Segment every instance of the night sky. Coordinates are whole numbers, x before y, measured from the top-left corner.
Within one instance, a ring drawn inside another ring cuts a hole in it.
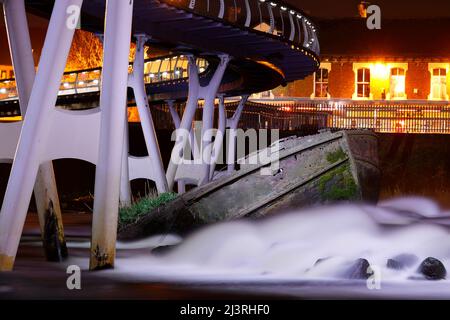
[[[450,17],[450,0],[365,0],[372,3],[381,6],[383,18],[427,18]],[[357,4],[361,1],[357,0],[286,0],[284,1],[302,9],[310,15],[322,18],[350,17],[354,17],[358,15]]]
[[[380,6],[382,10],[382,16],[387,19],[394,18],[429,18],[450,17],[450,0],[365,0],[372,4],[376,4]],[[357,5],[361,0],[283,0],[304,11],[313,17],[328,18],[333,18],[354,17],[358,15]],[[40,19],[31,18],[30,27],[38,27],[46,24]],[[0,26],[4,25],[3,19],[0,19]],[[0,8],[0,12],[2,15],[2,8]]]

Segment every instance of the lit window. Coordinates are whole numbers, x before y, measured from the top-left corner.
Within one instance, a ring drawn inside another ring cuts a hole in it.
[[[327,98],[328,96],[329,73],[328,69],[322,68],[320,68],[315,74],[315,92],[314,96],[318,98]]]
[[[360,98],[370,98],[370,69],[368,68],[362,68],[357,70],[357,84],[356,82],[357,90],[357,97]]]
[[[174,70],[174,78],[177,79],[182,78],[183,76],[183,71],[184,71],[182,67],[176,67]]]
[[[265,98],[270,99],[272,94],[271,90],[262,92],[261,91],[260,98],[264,99]]]
[[[390,94],[391,98],[405,98],[405,70],[402,68],[394,68],[391,70],[390,89]]]
[[[445,68],[436,68],[432,70],[431,85],[431,97],[432,99],[441,100],[446,100],[447,98],[447,72]]]

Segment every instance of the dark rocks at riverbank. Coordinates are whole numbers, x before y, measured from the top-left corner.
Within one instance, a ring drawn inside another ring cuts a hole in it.
[[[349,279],[355,279],[363,280],[368,279],[371,274],[368,271],[370,264],[367,259],[362,259],[360,258],[355,261],[347,271],[345,277]]]
[[[387,260],[387,267],[390,269],[398,270],[402,270],[411,267],[418,261],[418,257],[413,254],[401,254]]]
[[[447,272],[445,267],[441,261],[437,259],[432,257],[428,257],[423,261],[419,267],[418,272],[423,275],[424,275],[427,280],[441,280],[446,278],[446,276]]]

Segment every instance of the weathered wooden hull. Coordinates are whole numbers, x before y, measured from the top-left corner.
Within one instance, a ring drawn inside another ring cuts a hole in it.
[[[165,206],[157,209],[135,223],[119,231],[119,238],[130,239],[159,232],[181,232],[189,230],[196,226],[245,217],[263,216],[294,209],[339,201],[368,201],[373,202],[377,200],[380,174],[378,163],[378,143],[376,135],[369,131],[327,132],[307,137],[286,139],[280,142],[279,155],[279,167],[268,170],[270,175],[263,175],[261,169],[269,169],[270,163],[262,164],[248,163],[258,157],[258,152],[240,160],[240,169],[233,174],[213,181],[206,185],[187,192]]]

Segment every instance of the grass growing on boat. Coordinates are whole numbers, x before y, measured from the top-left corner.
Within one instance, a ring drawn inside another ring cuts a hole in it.
[[[339,149],[333,152],[331,152],[327,153],[326,158],[329,163],[332,164],[344,159],[348,156],[346,154],[341,147]]]
[[[163,193],[159,195],[154,194],[150,194],[145,197],[141,198],[133,203],[132,205],[120,208],[119,211],[119,228],[132,223],[136,222],[141,217],[148,213],[154,209],[163,205],[175,199],[177,195],[174,193]]]
[[[348,163],[329,172],[321,177],[319,181],[319,186],[323,200],[329,201],[333,201],[352,200],[356,199],[358,190],[357,186],[352,175],[350,166]]]

